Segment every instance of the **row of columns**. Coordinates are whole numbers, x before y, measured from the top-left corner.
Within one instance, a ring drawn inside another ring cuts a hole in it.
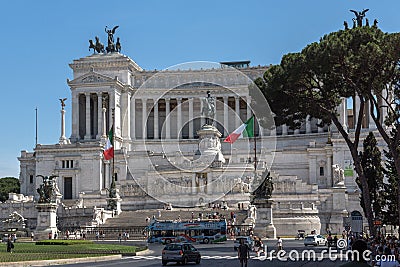
[[[158,104],[160,99],[143,98],[141,99],[142,107],[142,138],[147,136],[147,125],[148,111],[149,113],[147,102],[149,100],[154,100],[154,123],[153,127],[154,135],[154,139],[159,139],[159,109]],[[170,114],[171,110],[171,98],[164,98],[165,102],[166,117],[165,120],[165,139],[171,139],[171,118]],[[188,117],[189,139],[194,139],[194,128],[193,124],[194,114],[194,98],[188,98]],[[175,98],[177,102],[176,110],[177,112],[177,120],[178,138],[182,138],[182,120],[183,116],[182,109],[182,98]],[[225,135],[234,130],[235,129],[226,129],[229,124],[229,119],[228,98],[227,96],[223,98],[223,122],[225,129]],[[136,138],[136,117],[134,113],[131,117],[131,137]],[[235,97],[235,114],[240,114],[240,97]],[[242,122],[239,115],[235,115],[235,128],[239,127]],[[132,99],[131,107],[132,112],[136,112],[136,101]],[[247,118],[251,117],[251,109],[249,105],[247,105]],[[205,123],[204,117],[201,117],[201,126]],[[203,105],[200,97],[200,112],[201,112]],[[251,97],[247,96],[246,99],[246,103],[249,103]]]
[[[72,138],[79,138],[80,121],[79,116],[85,116],[85,131],[84,140],[91,140],[94,133],[92,133],[91,120],[95,123],[93,128],[97,127],[96,139],[106,136],[106,131],[105,127],[106,123],[105,113],[103,109],[103,92],[97,93],[85,92],[85,114],[79,114],[79,94],[73,95],[72,112],[73,123],[72,132]],[[159,128],[159,110],[158,103],[159,99],[145,98],[141,99],[142,105],[142,138],[147,136],[147,128],[146,126],[148,114],[148,107],[147,102],[149,99],[154,101],[154,124],[153,128],[154,132],[154,139],[160,139]],[[125,108],[130,108],[130,125],[129,123],[130,138],[136,139],[136,101],[131,99]],[[171,120],[169,114],[171,111],[171,98],[164,98],[166,107],[165,134],[165,139],[171,139]],[[348,127],[347,99],[343,98],[341,103],[338,108],[340,121],[346,131]],[[235,129],[226,129],[229,124],[229,116],[228,96],[223,96],[223,107],[222,111],[223,115],[223,124],[226,132],[222,134],[226,135]],[[193,124],[194,112],[194,98],[188,98],[189,109],[188,114],[189,139],[193,139],[194,128]],[[175,98],[177,102],[177,120],[178,138],[182,137],[182,120],[183,116],[182,109],[182,98]],[[240,115],[240,103],[241,97],[235,96],[234,112]],[[91,113],[91,96],[94,100],[97,94],[97,112]],[[312,133],[311,122],[308,115],[306,120],[305,133]],[[239,115],[235,115],[235,119],[234,128],[239,127],[242,122]],[[114,94],[109,94],[109,107],[114,107],[115,98]],[[357,116],[357,109],[359,105],[359,101],[355,97],[354,104],[354,116]],[[281,125],[282,135],[288,135],[288,127],[285,125]],[[248,119],[252,113],[250,105],[247,105],[246,113]],[[372,127],[372,118],[368,118],[367,127]],[[252,102],[249,95],[244,97],[246,103]],[[323,127],[318,127],[318,132],[324,132]],[[108,120],[111,121],[111,112],[107,112],[109,116]],[[205,124],[204,118],[201,118],[201,125]],[[295,129],[294,134],[300,133],[299,129]],[[121,114],[126,114],[125,110],[121,110]],[[260,126],[260,134],[263,135],[263,131]],[[271,131],[271,135],[275,135],[275,131]],[[202,107],[202,100],[200,102]]]
[[[96,133],[95,139],[98,139],[105,136],[107,133],[105,126],[107,121],[112,121],[112,116],[111,112],[108,112],[109,117],[108,119],[105,117],[106,113],[103,106],[103,98],[106,94],[102,92],[91,92],[79,93],[73,92],[72,103],[72,132],[71,139],[80,139],[80,128],[83,127],[85,128],[84,140],[88,140],[92,139],[92,136]],[[79,103],[81,94],[85,96],[85,109],[84,114],[80,114],[80,110]],[[115,98],[114,94],[107,94],[107,103],[108,107],[114,106]],[[81,120],[79,119],[84,115],[84,126],[80,125]],[[92,108],[91,103],[92,98],[94,106],[93,109],[96,108],[92,115],[91,112]],[[91,126],[91,122],[93,122],[93,129]]]

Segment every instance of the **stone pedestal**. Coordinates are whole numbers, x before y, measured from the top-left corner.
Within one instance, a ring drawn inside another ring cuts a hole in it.
[[[332,209],[330,218],[329,227],[333,233],[340,233],[343,228],[343,217],[347,217],[348,216],[348,212],[346,209],[347,196],[346,193],[346,187],[344,187],[344,184],[337,184],[336,186],[332,188]]]
[[[223,163],[225,163],[225,160],[221,151],[221,145],[220,140],[221,134],[216,127],[206,124],[201,127],[197,132],[199,138],[199,142],[198,149],[193,157],[194,161],[194,166],[199,165],[211,167],[217,167]]]
[[[262,237],[272,238],[272,239],[276,238],[276,229],[273,223],[272,202],[268,200],[262,199],[255,199],[253,202],[254,206],[255,204],[257,214],[256,217],[256,221],[255,225],[254,230],[255,235]]]
[[[51,238],[53,239],[57,231],[56,220],[57,216],[56,215],[58,204],[54,203],[39,203],[35,206],[38,211],[37,220],[37,226],[35,232],[34,230],[35,239],[38,240],[49,239],[49,233],[51,233]]]

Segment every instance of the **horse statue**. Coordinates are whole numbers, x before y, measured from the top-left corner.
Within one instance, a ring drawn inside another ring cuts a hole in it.
[[[93,49],[94,54],[95,52],[99,53],[103,53],[105,52],[104,47],[104,45],[100,42],[99,37],[96,36],[95,38],[96,42],[94,43],[93,44],[93,40],[89,40],[89,52],[91,48],[92,49]]]

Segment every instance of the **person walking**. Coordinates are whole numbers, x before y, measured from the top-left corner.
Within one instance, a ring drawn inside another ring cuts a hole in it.
[[[277,243],[277,251],[279,251],[283,249],[283,241],[279,236],[276,245]]]
[[[11,236],[9,236],[7,240],[7,252],[13,253],[12,252],[13,247],[14,249],[14,245],[12,241]]]
[[[249,251],[249,247],[244,243],[244,239],[240,239],[240,244],[238,248],[238,257],[241,264],[241,267],[247,267],[248,260],[250,257]]]

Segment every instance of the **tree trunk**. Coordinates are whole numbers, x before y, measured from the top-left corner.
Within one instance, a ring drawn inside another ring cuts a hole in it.
[[[370,231],[370,234],[375,234],[374,232],[373,215],[369,189],[368,183],[364,174],[364,171],[362,166],[360,157],[358,153],[358,142],[352,142],[347,132],[343,128],[342,124],[341,124],[336,116],[332,116],[331,118],[333,122],[344,139],[349,149],[352,156],[354,163],[355,170],[359,178],[361,184],[362,192],[363,199],[365,208],[365,213]],[[360,131],[356,131],[355,136],[355,140],[359,140]]]

